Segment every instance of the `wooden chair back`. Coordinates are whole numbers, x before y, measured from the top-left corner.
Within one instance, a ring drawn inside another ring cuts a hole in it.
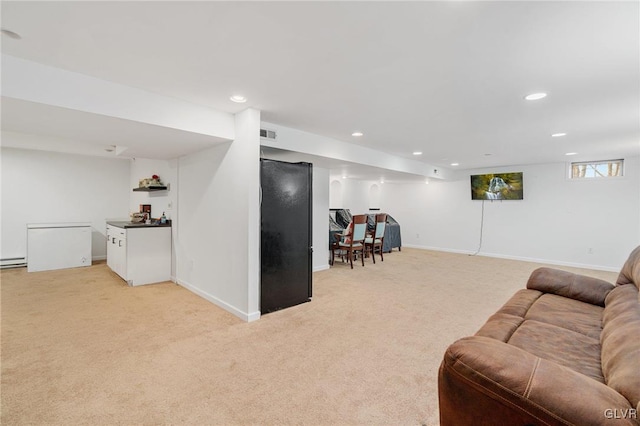
[[[352,218],[353,225],[352,240],[353,243],[363,242],[366,236],[367,224],[367,215],[354,215]]]
[[[385,229],[387,218],[387,214],[383,213],[379,213],[381,214],[376,214],[375,219],[376,224],[374,238],[377,239],[382,239],[384,236]]]

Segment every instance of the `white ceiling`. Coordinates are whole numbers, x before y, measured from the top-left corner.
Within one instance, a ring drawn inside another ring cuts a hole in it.
[[[422,151],[421,161],[446,168],[456,161],[463,169],[497,166],[616,158],[640,154],[640,2],[529,2],[525,1],[353,2],[2,2],[2,27],[22,35],[21,41],[2,37],[3,53],[233,113],[250,106],[261,110],[263,120],[414,159],[412,151]],[[37,106],[2,101],[2,129],[13,132],[53,133],[57,137],[102,142],[89,125],[81,131],[63,127],[78,124],[46,119]],[[147,133],[158,147],[171,144],[171,129],[155,129]],[[534,103],[523,100],[525,94],[546,91],[549,97]],[[233,104],[228,97],[240,93],[249,98],[246,104]],[[98,125],[111,126],[110,141],[120,129],[115,121]],[[191,149],[205,142],[194,134]],[[567,132],[566,138],[550,138],[555,132]],[[356,129],[365,133],[360,139],[350,136]],[[565,152],[579,153],[567,158]]]

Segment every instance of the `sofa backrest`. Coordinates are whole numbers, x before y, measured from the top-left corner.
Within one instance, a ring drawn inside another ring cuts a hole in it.
[[[623,266],[616,282],[616,285],[634,284],[638,290],[640,287],[640,245],[634,250],[632,251],[629,257],[626,262]]]

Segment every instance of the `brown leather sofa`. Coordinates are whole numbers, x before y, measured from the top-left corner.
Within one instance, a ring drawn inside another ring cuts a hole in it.
[[[640,425],[640,246],[631,253],[621,271],[615,285],[598,279],[549,268],[541,268],[534,271],[528,280],[527,288],[519,291],[473,336],[458,340],[447,349],[439,371],[439,405],[441,426],[484,425]]]

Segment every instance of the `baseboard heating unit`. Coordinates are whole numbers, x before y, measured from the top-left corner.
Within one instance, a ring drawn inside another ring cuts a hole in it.
[[[0,259],[0,269],[4,269],[21,267],[25,267],[27,266],[26,259],[25,257],[18,257],[14,258],[10,258]]]

